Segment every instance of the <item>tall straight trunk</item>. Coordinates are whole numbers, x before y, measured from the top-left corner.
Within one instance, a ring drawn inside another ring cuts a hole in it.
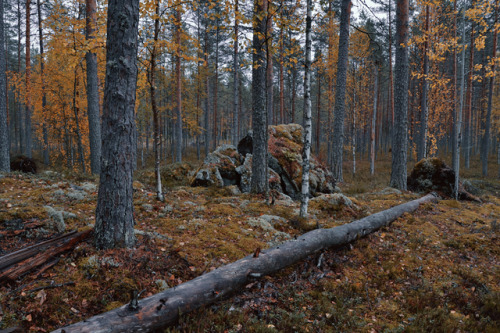
[[[321,109],[321,75],[319,69],[317,71],[317,90],[318,88],[317,95],[317,110],[316,127],[316,131],[315,135],[316,139],[316,147],[315,151],[318,156],[320,152],[320,139]]]
[[[201,72],[201,53],[199,48],[197,54],[198,58],[197,63],[197,85],[196,108],[196,124],[200,129],[201,127],[199,116],[199,112],[201,108],[201,95],[202,91]],[[200,15],[201,17],[199,6],[197,12],[197,36],[199,45],[201,45],[201,38],[200,19]],[[201,156],[200,145],[200,135],[201,133],[197,131],[196,136],[196,144],[197,160],[200,160]]]
[[[304,97],[304,144],[302,154],[302,181],[301,194],[300,217],[307,217],[309,195],[310,154],[311,149],[312,125],[310,84],[311,70],[311,47],[312,13],[311,15],[312,7],[312,0],[307,0],[307,5],[306,28],[305,32],[306,38],[305,44]]]
[[[469,169],[470,165],[470,159],[472,144],[472,101],[474,65],[474,58],[475,36],[474,30],[475,26],[473,21],[471,31],[471,35],[469,51],[469,71],[467,81],[467,86],[465,118],[464,139],[464,160],[465,168]]]
[[[291,122],[294,123],[295,123],[295,113],[296,113],[295,109],[296,105],[295,106],[296,94],[296,69],[294,65],[291,66],[293,66],[292,71],[292,85],[291,94],[292,92],[291,101]]]
[[[339,182],[343,181],[342,163],[343,161],[344,135],[345,101],[345,95],[347,74],[348,56],[349,34],[351,7],[351,0],[342,0],[341,3],[340,31],[338,57],[337,68],[337,76],[334,114],[333,137],[332,164],[332,172],[335,179]]]
[[[40,0],[37,0],[38,23],[39,33],[39,43],[41,59],[40,60],[40,73],[41,79],[42,101],[42,112],[44,115],[46,109],[47,101],[45,90],[44,67],[44,48],[43,39],[42,22],[41,5]],[[43,143],[43,156],[44,164],[48,166],[50,162],[49,155],[48,130],[46,122],[44,120],[42,125]]]
[[[215,73],[214,77],[215,83],[214,82],[213,111],[213,143],[212,150],[216,149],[218,142],[218,83],[219,79],[218,75],[219,63],[219,20],[217,19],[216,31],[215,58]]]
[[[406,46],[408,40],[409,10],[409,0],[397,0],[396,19],[396,36],[395,81],[399,83],[395,86],[395,116],[394,133],[392,143],[393,147],[392,152],[392,165],[390,186],[403,190],[407,189],[407,151],[408,147],[407,124],[408,96],[408,81],[409,71],[408,50]]]
[[[273,108],[273,70],[272,39],[272,17],[270,13],[271,1],[273,0],[264,0],[264,10],[266,13],[266,31],[265,35],[266,53],[266,105],[268,117],[268,124],[274,124],[275,115]]]
[[[240,16],[238,5],[239,5],[238,0],[235,0],[235,22],[234,31],[235,35],[234,44],[233,74],[233,113],[232,136],[232,142],[235,147],[238,143],[238,132],[239,114],[238,116],[239,106],[239,63],[238,59],[239,55],[238,51],[239,35],[239,14]]]
[[[453,137],[452,160],[452,167],[455,173],[454,180],[453,194],[455,199],[458,200],[459,182],[460,156],[460,138],[461,128],[463,88],[463,72],[465,56],[465,49],[463,50],[462,71],[462,79],[461,77],[462,87],[460,97],[460,108],[458,108],[456,98],[458,85],[457,82],[457,46],[454,47],[453,54],[453,87],[452,91],[453,111]],[[457,23],[456,2],[455,0],[453,9],[454,13],[453,24],[453,28],[454,40],[457,36]],[[465,36],[465,28],[464,30],[464,38]]]
[[[26,109],[25,118],[26,144],[26,156],[32,158],[32,144],[31,121],[31,71],[30,48],[30,38],[31,4],[31,0],[26,0],[26,56],[25,54],[26,60],[26,73],[25,78],[26,86],[25,111]]]
[[[356,84],[354,83],[353,86],[353,91],[352,95],[353,101],[352,113],[353,117],[352,124],[352,157],[353,165],[352,169],[353,175],[354,177],[356,173],[356,133],[357,129],[356,124],[356,107],[357,99],[356,88]],[[353,67],[353,72],[354,82],[357,82],[356,77],[356,65],[354,62]]]
[[[99,102],[98,77],[97,57],[95,52],[88,50],[85,56],[86,60],[87,92],[87,109],[89,132],[90,156],[90,164],[92,174],[100,174],[101,143],[101,128]],[[86,0],[86,40],[90,43],[95,37],[95,33],[97,24],[96,11],[96,0]]]
[[[75,120],[75,133],[77,141],[78,155],[79,162],[81,166],[83,174],[87,173],[86,172],[84,153],[82,141],[82,137],[80,128],[79,117],[79,113],[78,100],[79,94],[77,66],[75,66],[74,76],[73,99],[73,109]]]
[[[160,117],[156,99],[156,87],[155,76],[157,68],[156,67],[156,61],[158,50],[158,43],[160,27],[159,25],[160,15],[160,0],[156,0],[155,7],[154,33],[152,51],[151,49],[150,61],[149,78],[150,90],[151,104],[153,115],[154,144],[155,166],[156,196],[158,201],[162,201],[164,200],[161,181],[160,168],[161,159],[160,154],[161,149],[160,146],[160,124],[159,117]]]
[[[483,144],[481,160],[482,162],[482,175],[486,177],[488,173],[487,167],[490,141],[491,122],[492,110],[492,100],[494,87],[495,73],[495,62],[493,62],[491,66],[491,70],[492,74],[489,81],[488,100],[485,128],[483,139]],[[495,19],[494,23],[493,36],[492,55],[491,59],[496,59],[497,37],[498,29],[497,24],[498,20],[499,0],[495,0]]]
[[[205,156],[207,156],[209,152],[210,134],[209,118],[210,110],[210,105],[209,101],[210,93],[210,77],[208,74],[209,67],[208,50],[208,27],[206,27],[205,30],[204,53],[204,57],[206,69],[207,69],[206,82],[205,87],[206,85],[206,94],[204,104],[205,104],[204,117],[204,144]]]
[[[97,248],[105,249],[119,247],[132,247],[135,243],[134,229],[133,180],[133,173],[136,160],[136,139],[135,104],[137,80],[137,60],[139,9],[139,0],[109,0],[108,9],[106,53],[106,77],[105,84],[102,135],[103,139],[100,182],[97,203],[94,241]]]
[[[424,59],[422,72],[423,76],[423,83],[421,99],[420,129],[420,134],[419,139],[417,159],[420,160],[426,158],[427,144],[426,146],[427,141],[428,105],[427,99],[429,83],[428,84],[429,62],[428,54],[429,42],[429,5],[426,5],[425,10],[425,32],[424,53],[423,57]]]
[[[268,194],[268,187],[267,172],[268,174],[267,161],[268,141],[266,99],[266,71],[265,63],[266,57],[264,45],[265,41],[263,37],[265,36],[266,24],[264,12],[264,7],[263,0],[254,0],[253,30],[253,47],[254,51],[253,55],[252,78],[252,119],[253,141],[252,175],[251,182],[251,193]]]
[[[391,11],[392,5],[391,7],[392,0],[389,0],[389,14],[388,12],[389,31],[388,41],[389,47],[389,105],[391,117],[391,131],[393,130],[395,117],[394,116],[394,88],[393,77],[392,54],[392,30]]]
[[[182,149],[183,137],[182,104],[182,90],[181,56],[181,12],[178,8],[175,12],[176,20],[176,44],[177,50],[175,58],[176,66],[175,70],[176,74],[176,106],[177,104],[176,113],[176,132],[175,144],[176,150],[176,162],[182,162]]]
[[[4,1],[0,0],[0,171],[6,172],[10,172],[10,154],[8,133],[7,100],[7,96],[6,91],[7,87],[6,76],[6,59],[4,33]]]
[[[18,151],[24,155],[26,151],[26,131],[24,130],[23,103],[21,99],[19,92],[18,95],[18,100],[17,125],[17,131],[19,134],[19,144]],[[17,0],[17,25],[18,41],[17,45],[18,61],[18,75],[21,75],[21,0]]]
[[[284,40],[283,41],[284,36],[283,32],[284,28],[283,24],[280,29],[280,39],[279,62],[279,104],[280,118],[279,123],[284,123],[285,121],[285,117],[284,96],[284,68],[283,64]]]
[[[370,174],[374,176],[375,168],[375,161],[376,139],[375,141],[376,135],[376,121],[377,117],[378,87],[379,76],[378,73],[378,67],[376,64],[374,67],[374,89],[373,108],[372,117],[371,130],[371,134],[370,138],[371,142],[370,155]]]

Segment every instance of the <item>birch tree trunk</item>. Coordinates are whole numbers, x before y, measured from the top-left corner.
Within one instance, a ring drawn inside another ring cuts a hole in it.
[[[100,183],[97,202],[95,232],[95,244],[97,248],[104,249],[119,247],[131,247],[135,244],[133,208],[133,173],[136,157],[136,142],[135,105],[137,78],[137,62],[139,7],[139,0],[109,0],[108,9],[106,54],[106,74],[102,131],[103,139]]]
[[[6,88],[6,59],[4,33],[4,1],[0,0],[0,171],[6,172],[10,172],[10,153],[8,135],[7,103]]]
[[[408,76],[409,72],[408,55],[408,50],[406,46],[408,40],[409,8],[409,0],[397,0],[396,17],[396,36],[395,81],[399,83],[396,86],[394,98],[395,100],[395,114],[394,133],[392,143],[392,165],[390,186],[402,190],[406,190],[407,186],[407,156],[408,140],[407,131],[408,91]]]
[[[302,154],[302,181],[301,194],[300,217],[307,217],[309,195],[309,184],[310,162],[311,138],[312,134],[311,105],[310,80],[311,82],[311,47],[312,13],[311,15],[312,7],[312,0],[307,0],[306,9],[307,13],[306,20],[306,28],[305,33],[306,37],[305,46],[305,58],[304,91],[304,142]]]
[[[154,147],[155,163],[155,171],[156,193],[157,200],[162,201],[164,200],[160,171],[160,165],[161,161],[160,152],[160,129],[159,112],[156,99],[156,79],[155,81],[156,73],[156,61],[158,50],[158,40],[160,28],[159,22],[160,18],[160,0],[156,0],[155,7],[154,32],[153,43],[150,58],[149,80],[150,88],[151,105],[153,114]]]
[[[335,101],[333,133],[332,162],[332,169],[333,177],[339,182],[343,182],[343,174],[342,169],[344,142],[344,129],[345,107],[345,95],[347,75],[348,55],[349,35],[351,7],[352,5],[351,0],[342,0],[341,3],[340,31],[338,57],[337,68],[337,75]]]
[[[89,49],[85,56],[86,58],[87,94],[87,109],[89,129],[90,161],[91,170],[92,174],[100,174],[101,142],[101,127],[99,101],[98,73],[96,53]],[[95,39],[95,35],[97,23],[96,12],[96,0],[86,0],[86,39],[90,44]]]
[[[253,54],[252,77],[252,119],[253,141],[252,175],[251,182],[251,193],[267,194],[268,190],[267,169],[268,134],[267,127],[266,92],[265,93],[266,82],[266,69],[265,64],[266,56],[264,48],[266,24],[264,12],[264,0],[254,0],[253,29],[253,49],[255,50]]]

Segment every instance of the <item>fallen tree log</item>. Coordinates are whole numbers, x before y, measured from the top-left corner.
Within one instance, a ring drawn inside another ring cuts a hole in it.
[[[18,262],[10,267],[7,268],[0,272],[0,281],[13,281],[20,276],[37,267],[45,263],[57,255],[63,252],[71,249],[78,243],[87,237],[92,230],[85,231],[71,234],[52,242],[46,243],[42,247],[43,251],[38,246],[31,247],[27,253],[33,253],[36,249],[37,254],[33,256]],[[17,259],[26,255],[26,252],[21,255],[18,254],[6,261],[11,261],[15,258]]]
[[[405,213],[415,211],[420,204],[437,200],[435,194],[429,194],[421,198],[408,202],[344,225],[328,229],[317,229],[309,232],[295,239],[269,249],[260,251],[257,255],[251,255],[162,292],[138,301],[133,299],[129,304],[102,314],[97,315],[86,320],[54,331],[59,333],[70,332],[85,332],[100,333],[123,332],[149,332],[167,327],[175,322],[180,313],[184,314],[200,307],[214,302],[241,289],[245,285],[257,278],[273,273],[323,249],[344,245],[371,233],[380,228],[387,225]]]

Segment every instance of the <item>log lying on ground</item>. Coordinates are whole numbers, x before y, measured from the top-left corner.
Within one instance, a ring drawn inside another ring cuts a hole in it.
[[[68,234],[60,236],[54,239],[37,244],[30,247],[7,255],[0,258],[0,266],[2,270],[0,272],[0,281],[12,281],[23,274],[45,263],[57,255],[63,252],[71,249],[78,243],[87,237],[92,230],[89,230],[81,232],[72,232]]]
[[[437,200],[435,194],[429,194],[419,199],[411,201],[347,224],[329,229],[316,229],[301,236],[295,240],[289,241],[273,248],[261,251],[259,255],[251,255],[198,277],[175,287],[141,300],[137,302],[133,301],[129,304],[78,323],[59,329],[53,332],[85,332],[100,333],[123,332],[148,332],[167,327],[175,322],[180,313],[184,314],[200,307],[214,302],[241,289],[245,285],[256,278],[273,273],[323,249],[343,245],[369,234],[382,227],[387,225],[405,213],[415,211],[420,204]]]

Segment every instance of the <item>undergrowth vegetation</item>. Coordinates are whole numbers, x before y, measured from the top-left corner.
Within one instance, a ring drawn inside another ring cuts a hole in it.
[[[474,171],[466,171],[484,203],[477,203],[444,199],[435,204],[427,204],[397,220],[393,224],[347,246],[319,253],[270,277],[255,280],[231,298],[183,316],[168,332],[497,332],[500,325],[500,249],[498,221],[500,217],[499,181],[477,178]],[[135,290],[145,297],[174,286],[252,253],[258,248],[270,247],[316,227],[333,227],[416,198],[421,195],[386,188],[389,180],[390,160],[377,161],[375,176],[369,176],[369,165],[363,161],[358,162],[356,176],[345,171],[345,183],[338,186],[353,201],[353,206],[331,205],[325,202],[311,201],[311,218],[304,221],[297,218],[299,203],[283,199],[270,206],[263,197],[236,193],[230,188],[192,188],[185,185],[195,163],[168,166],[162,172],[167,192],[165,202],[155,201],[152,170],[144,169],[137,172],[134,184],[134,201],[138,242],[134,249],[96,251],[90,239],[60,257],[56,265],[46,270],[37,269],[9,284],[0,284],[0,329],[18,325],[30,331],[48,331],[120,306],[130,301],[130,294]],[[56,235],[46,206],[72,214],[64,220],[66,230],[84,230],[93,226],[97,192],[97,178],[66,173],[42,172],[38,175],[7,174],[0,177],[0,256]],[[12,236],[5,223],[16,219],[37,222],[38,227]]]

